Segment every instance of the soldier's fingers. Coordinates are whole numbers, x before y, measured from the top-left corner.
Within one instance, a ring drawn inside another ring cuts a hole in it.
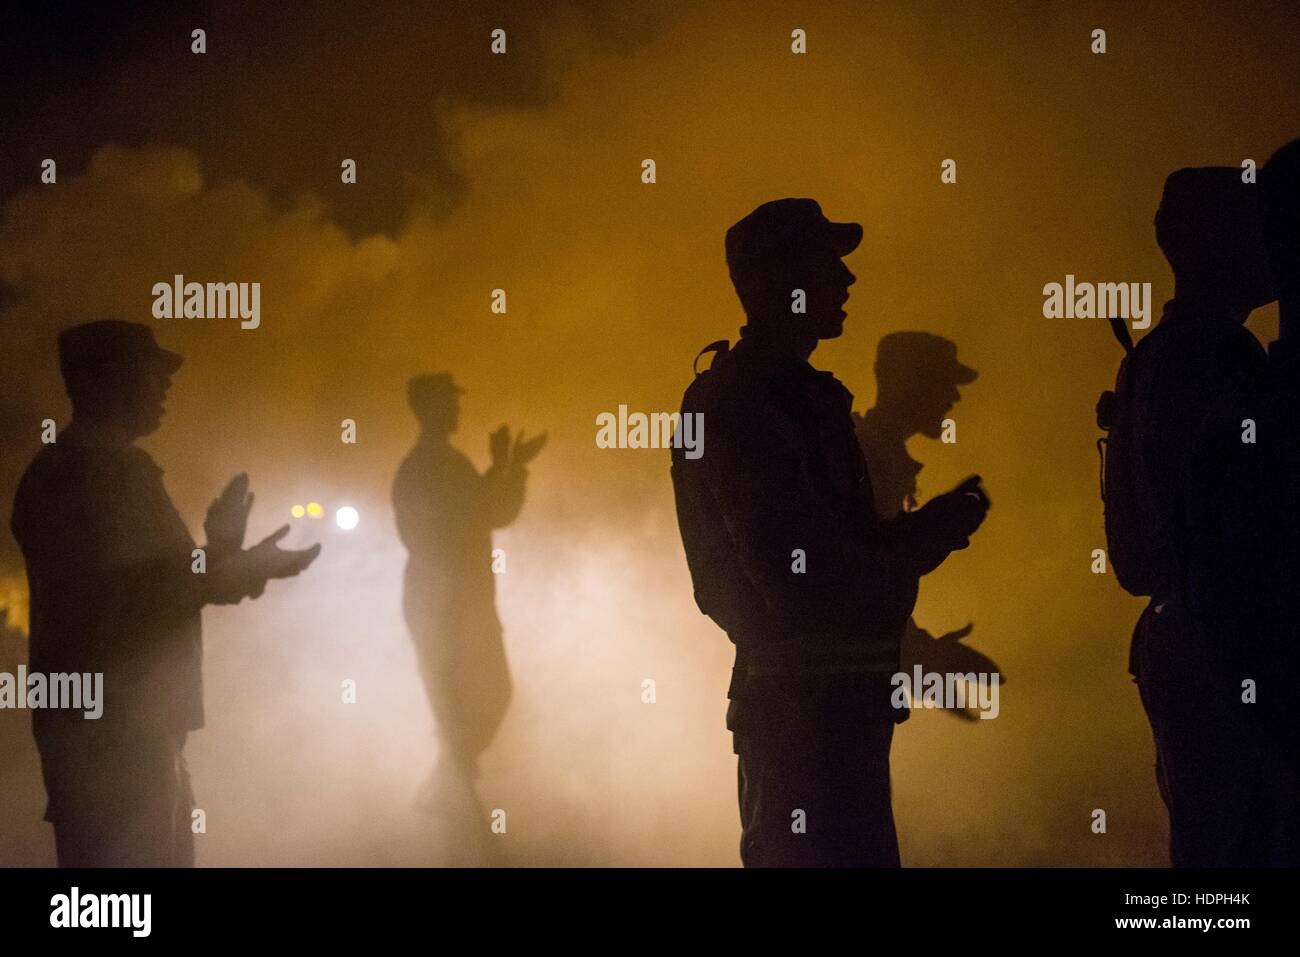
[[[973,632],[973,621],[965,626],[956,630],[941,635],[938,640],[945,641],[958,642]]]
[[[295,576],[307,568],[319,554],[321,547],[319,543],[308,549],[282,553],[287,557],[278,571],[277,577],[290,577]]]
[[[281,540],[287,535],[290,529],[289,525],[285,524],[258,543],[258,547],[272,545]]]
[[[246,493],[248,488],[248,478],[247,473],[241,472],[232,478],[223,491],[221,497],[233,503],[242,499]]]
[[[320,553],[321,549],[321,544],[317,543],[312,546],[305,549],[281,552],[285,555],[289,556],[293,564],[298,565],[304,568],[311,564]]]

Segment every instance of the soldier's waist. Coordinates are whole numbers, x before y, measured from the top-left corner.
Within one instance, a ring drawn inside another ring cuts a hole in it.
[[[844,637],[796,636],[775,640],[736,636],[736,670],[750,677],[770,675],[809,675],[893,673],[899,666],[901,636],[873,635],[857,635]]]

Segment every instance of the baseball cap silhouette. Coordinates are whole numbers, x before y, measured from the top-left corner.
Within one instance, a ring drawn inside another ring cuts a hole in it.
[[[848,256],[859,244],[863,235],[862,225],[855,223],[842,223],[830,221],[815,200],[804,198],[785,198],[762,204],[727,230],[725,245],[727,262],[733,275],[747,268],[774,265],[814,250],[827,250],[839,257]]]
[[[58,334],[59,367],[65,382],[82,381],[95,378],[112,369],[154,367],[170,375],[178,369],[184,360],[180,355],[160,347],[155,340],[152,328],[144,324],[115,320],[99,320],[66,328]]]
[[[969,384],[977,378],[978,372],[958,361],[956,344],[947,338],[922,331],[905,331],[887,334],[878,343],[875,365],[877,379],[932,382],[942,380],[955,385]]]

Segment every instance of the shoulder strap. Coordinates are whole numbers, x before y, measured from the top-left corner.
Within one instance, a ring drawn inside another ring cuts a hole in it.
[[[698,367],[698,362],[699,358],[710,352],[715,352],[717,357],[723,356],[728,353],[730,346],[728,340],[717,340],[707,345],[698,353],[693,362],[693,369],[695,376],[702,374]],[[709,368],[712,368],[713,363],[717,361],[716,356]]]
[[[1111,316],[1108,320],[1112,331],[1116,339],[1124,349],[1126,354],[1131,354],[1134,350],[1134,344],[1131,335],[1127,326],[1122,318],[1115,316]]]

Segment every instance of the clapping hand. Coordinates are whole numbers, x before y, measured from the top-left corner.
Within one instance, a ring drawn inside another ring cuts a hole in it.
[[[502,425],[489,436],[489,447],[493,466],[500,468],[508,466],[521,470],[540,453],[547,440],[547,432],[530,439],[525,439],[525,433],[521,430],[515,438],[512,447],[510,430],[507,425]]]
[[[522,468],[538,455],[547,442],[548,434],[545,432],[531,439],[525,439],[525,433],[521,430],[516,438],[511,458],[512,465],[517,468]]]
[[[255,582],[255,589],[250,596],[254,598],[259,597],[264,590],[266,582],[271,579],[294,577],[307,568],[320,553],[321,547],[318,543],[306,549],[296,550],[281,549],[277,544],[289,533],[290,527],[287,523],[240,556],[248,573]]]
[[[204,527],[209,553],[219,555],[236,553],[242,548],[249,516],[255,496],[249,491],[249,480],[246,473],[240,473],[231,480],[218,498],[210,504],[205,520]]]

